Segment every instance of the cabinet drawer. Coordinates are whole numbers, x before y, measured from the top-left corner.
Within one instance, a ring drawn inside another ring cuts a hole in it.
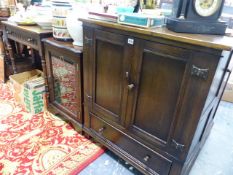
[[[16,41],[17,41],[24,44],[32,47],[33,48],[37,49],[39,44],[39,40],[36,36],[29,32],[26,32],[22,30],[16,29],[14,27],[6,26],[6,33],[8,38],[13,39]]]
[[[148,149],[132,139],[123,134],[119,131],[111,126],[107,123],[102,120],[91,114],[89,115],[91,116],[90,125],[91,131],[98,137],[107,145],[111,145],[111,147],[117,147],[117,149],[125,154],[129,154],[126,156],[129,157],[135,162],[136,162],[136,165],[149,172],[152,174],[167,175],[168,175],[172,164],[172,162],[159,154]]]

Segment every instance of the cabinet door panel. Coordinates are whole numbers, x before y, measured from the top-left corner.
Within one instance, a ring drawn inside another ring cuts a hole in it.
[[[128,46],[125,45],[126,37],[123,35],[115,34],[99,30],[95,30],[94,34],[93,49],[94,53],[91,58],[92,68],[92,90],[91,94],[92,100],[92,107],[91,112],[98,116],[107,120],[113,122],[120,124],[124,124],[124,117],[126,108],[127,92],[125,88],[125,72],[129,71],[129,52]]]
[[[99,40],[97,40],[96,47],[97,45],[96,56],[96,81],[95,102],[96,104],[108,110],[114,114],[118,116],[120,115],[121,102],[122,92],[122,88],[123,58],[123,54],[124,48],[121,46],[103,41]],[[104,52],[101,50],[105,50]]]
[[[79,82],[79,74],[80,74],[78,66],[79,66],[77,62],[73,61],[69,56],[61,56],[62,54],[57,52],[53,50],[51,50],[46,51],[46,61],[49,67],[48,68],[49,84],[50,98],[50,102],[58,108],[71,116],[75,119],[81,120],[80,116],[81,108],[80,110],[81,103],[81,98],[79,95],[79,91],[81,90]]]
[[[185,62],[179,60],[171,59],[160,56],[155,53],[144,52],[142,58],[140,79],[138,89],[138,94],[135,114],[134,121],[134,126],[160,139],[165,142],[167,141],[171,124],[173,120],[177,101],[178,100],[179,92],[182,81],[185,68]]]
[[[135,68],[135,74],[134,79],[136,86],[136,90],[128,97],[134,101],[132,104],[133,108],[131,115],[131,121],[129,125],[131,134],[141,140],[141,141],[153,146],[158,147],[167,151],[170,143],[172,129],[176,123],[177,111],[183,91],[182,88],[184,84],[185,74],[187,70],[187,64],[189,57],[187,50],[173,47],[157,43],[141,40],[138,53],[138,61]]]
[[[77,100],[77,96],[76,91],[77,93],[76,86],[77,81],[76,78],[76,73],[77,75],[76,67],[74,63],[70,62],[64,58],[60,58],[52,55],[51,60],[53,65],[52,72],[53,70],[54,88],[54,101],[58,104],[62,106],[72,113],[76,115],[77,115],[77,111],[78,105]]]

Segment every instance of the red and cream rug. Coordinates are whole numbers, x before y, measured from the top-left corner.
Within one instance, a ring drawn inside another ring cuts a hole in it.
[[[28,113],[18,104],[14,100],[12,92],[8,84],[4,84],[0,83],[0,175],[62,175],[77,174],[90,163],[102,154],[104,150],[101,146],[94,142],[85,138],[85,137],[78,133],[78,129],[73,127],[73,125],[47,112],[41,113],[36,115],[32,115]]]

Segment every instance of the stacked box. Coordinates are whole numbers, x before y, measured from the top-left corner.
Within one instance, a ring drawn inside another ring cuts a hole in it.
[[[24,103],[23,95],[24,83],[29,80],[35,79],[36,78],[41,77],[43,76],[43,72],[39,70],[35,69],[35,70],[28,71],[16,74],[9,76],[9,77],[13,90],[14,97],[17,102],[23,105]]]
[[[24,83],[24,91],[23,93],[24,97],[24,101],[25,109],[29,112],[33,114],[36,114],[42,112],[44,109],[45,103],[44,105],[45,87],[45,82],[43,77],[41,77],[31,80],[28,81]]]

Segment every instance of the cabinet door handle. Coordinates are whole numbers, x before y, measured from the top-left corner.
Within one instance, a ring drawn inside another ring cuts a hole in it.
[[[87,93],[86,96],[88,99],[92,99],[92,96],[88,95]]]
[[[129,77],[129,72],[127,72],[129,71],[125,72],[125,76],[128,81]]]
[[[150,158],[150,156],[148,155],[143,158],[143,159],[146,163]]]
[[[129,84],[128,87],[129,90],[133,90],[135,86],[134,84]]]

